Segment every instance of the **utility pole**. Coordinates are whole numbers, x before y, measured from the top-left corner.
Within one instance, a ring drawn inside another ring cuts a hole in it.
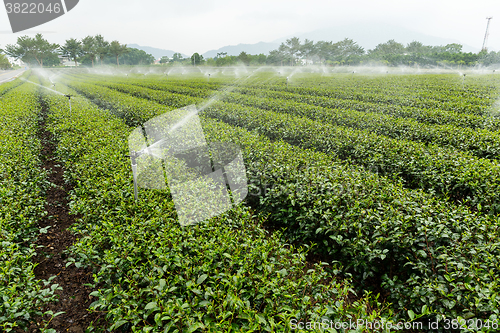
[[[485,34],[482,49],[481,51],[487,51],[487,47],[486,47],[488,36],[490,20],[494,17],[487,17],[487,25]]]

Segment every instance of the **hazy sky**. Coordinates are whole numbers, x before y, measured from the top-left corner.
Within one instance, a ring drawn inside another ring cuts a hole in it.
[[[385,22],[437,37],[451,38],[480,49],[486,28],[486,16],[492,16],[488,45],[489,49],[500,50],[500,0],[381,0],[320,1],[316,0],[255,0],[251,1],[209,0],[80,0],[79,4],[65,15],[43,25],[16,34],[12,34],[5,8],[0,9],[0,48],[7,44],[16,43],[17,37],[42,32],[49,41],[61,44],[67,39],[72,37],[80,39],[88,35],[102,34],[107,40],[116,40],[129,44],[133,43],[181,52],[189,55],[195,52],[201,53],[224,46],[244,43],[269,42],[282,37],[327,27],[360,22]]]

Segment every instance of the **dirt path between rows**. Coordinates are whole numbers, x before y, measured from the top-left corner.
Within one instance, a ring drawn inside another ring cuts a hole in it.
[[[94,290],[90,287],[84,285],[93,283],[92,272],[88,269],[78,268],[73,265],[66,267],[66,257],[65,250],[76,241],[76,236],[66,229],[75,223],[75,216],[69,214],[68,193],[73,187],[63,180],[64,169],[55,156],[56,147],[52,135],[46,128],[47,107],[41,100],[42,110],[39,135],[42,146],[42,156],[43,168],[48,171],[48,181],[54,185],[48,191],[46,209],[49,215],[40,222],[40,228],[50,226],[46,234],[41,234],[36,244],[45,247],[40,249],[36,261],[38,265],[35,270],[35,274],[38,279],[47,279],[52,276],[58,276],[51,282],[59,284],[63,289],[55,292],[59,295],[59,302],[49,303],[45,310],[51,310],[55,313],[60,312],[66,312],[52,319],[48,327],[59,332],[66,332],[83,333],[88,326],[93,322],[95,327],[100,327],[95,323],[102,320],[99,314],[88,312],[89,305],[94,301],[89,294]],[[40,328],[37,323],[31,323],[30,332],[40,332]]]

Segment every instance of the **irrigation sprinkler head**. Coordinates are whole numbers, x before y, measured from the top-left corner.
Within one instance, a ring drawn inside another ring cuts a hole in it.
[[[137,158],[141,156],[142,154],[141,152],[135,151],[131,151],[130,155],[124,155],[124,157],[127,157],[131,159],[131,164],[133,165],[137,165]]]
[[[137,158],[143,153],[132,150],[129,155],[123,155],[131,159],[131,163],[133,175],[134,189],[134,197],[136,202],[138,199],[138,189],[137,170]]]
[[[72,112],[71,99],[72,95],[68,94],[65,94],[67,95],[63,95],[68,98],[70,113]]]

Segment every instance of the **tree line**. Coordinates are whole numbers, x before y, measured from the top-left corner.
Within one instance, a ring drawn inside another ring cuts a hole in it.
[[[215,58],[204,59],[197,52],[189,59],[175,58],[170,60],[166,57],[160,63],[180,62],[184,64],[218,66],[228,66],[240,64],[257,66],[261,65],[288,66],[315,64],[330,66],[373,65],[398,66],[402,65],[411,66],[436,66],[446,68],[482,65],[486,66],[500,63],[500,52],[490,52],[482,51],[478,53],[463,52],[461,44],[453,43],[442,46],[429,46],[417,41],[404,45],[393,40],[378,44],[374,49],[366,51],[354,41],[348,38],[335,43],[331,41],[320,41],[316,42],[306,39],[302,43],[298,37],[293,37],[282,43],[277,49],[270,51],[268,55],[263,54],[253,55],[243,52],[236,56],[229,56],[224,52],[219,52]]]
[[[354,41],[348,38],[335,43],[331,41],[320,41],[316,42],[306,39],[302,42],[297,36],[286,40],[277,49],[270,51],[268,55],[263,54],[253,55],[243,52],[236,56],[229,56],[224,52],[218,53],[216,57],[205,59],[199,53],[195,53],[189,58],[185,58],[179,53],[175,53],[172,58],[164,57],[160,58],[160,64],[168,64],[220,66],[228,66],[240,64],[249,65],[282,65],[292,66],[314,64],[318,64],[330,66],[375,65],[397,66],[401,65],[412,66],[430,66],[457,67],[482,65],[486,66],[500,63],[500,52],[489,52],[483,51],[476,53],[462,51],[462,45],[454,43],[443,46],[429,46],[417,41],[404,45],[393,40],[378,44],[374,49],[366,51]],[[94,67],[96,63],[103,64],[149,65],[155,61],[153,56],[139,49],[129,48],[115,40],[110,42],[106,41],[101,35],[89,36],[79,40],[73,38],[66,40],[65,45],[51,44],[40,33],[33,38],[26,36],[19,37],[16,44],[6,46],[3,52],[8,55],[31,65],[46,66],[60,65],[60,55],[75,62]],[[11,66],[5,57],[0,54],[0,68],[7,68]]]
[[[462,45],[454,43],[443,46],[428,46],[418,41],[414,41],[406,45],[397,42],[393,39],[379,44],[373,49],[366,51],[354,41],[348,38],[335,43],[331,41],[321,41],[315,42],[307,39],[302,42],[295,36],[282,43],[279,48],[270,52],[265,63],[275,65],[317,64],[332,65],[380,65],[397,66],[401,65],[414,66],[448,66],[453,67],[483,65],[489,65],[500,62],[500,53],[482,51],[476,54],[471,52],[462,52]]]
[[[423,66],[460,67],[482,65],[486,66],[500,63],[500,52],[489,52],[483,51],[476,53],[462,51],[462,45],[454,43],[443,46],[429,46],[417,41],[404,45],[393,40],[378,44],[374,49],[366,51],[354,41],[348,38],[335,43],[331,41],[320,41],[316,42],[306,39],[302,43],[298,37],[293,37],[282,43],[277,49],[270,51],[268,56],[263,54],[253,55],[241,52],[239,56],[230,56],[218,54],[214,59],[207,59],[206,63],[214,66],[234,65],[240,63],[247,65],[261,65],[290,66],[314,64],[337,66],[359,65],[412,66]]]
[[[43,67],[60,65],[61,61],[59,55],[75,62],[76,67],[79,61],[82,64],[94,67],[96,63],[105,64],[116,63],[119,67],[120,63],[129,65],[150,64],[154,62],[154,57],[141,50],[130,48],[116,40],[110,42],[105,40],[103,36],[99,34],[95,36],[88,36],[80,40],[72,38],[66,40],[64,45],[60,45],[55,43],[51,43],[44,38],[42,34],[38,34],[33,38],[26,36],[22,36],[18,38],[16,44],[9,44],[1,51],[12,58],[20,60],[27,64]]]

